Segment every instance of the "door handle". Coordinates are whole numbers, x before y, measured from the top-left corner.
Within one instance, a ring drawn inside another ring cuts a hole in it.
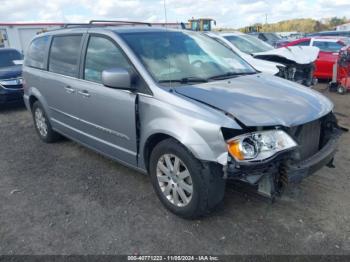
[[[90,97],[90,93],[86,90],[81,90],[77,92],[79,93],[79,94],[85,97]]]
[[[67,93],[71,94],[75,92],[75,91],[72,87],[68,86],[66,86],[65,89]]]

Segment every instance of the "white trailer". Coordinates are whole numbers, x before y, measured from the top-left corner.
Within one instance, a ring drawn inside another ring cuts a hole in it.
[[[43,32],[54,29],[62,27],[65,23],[0,23],[0,47],[6,47],[18,49],[20,51],[24,54],[27,47],[34,36]]]
[[[347,24],[344,24],[336,26],[336,30],[339,31],[349,31],[350,29],[350,23],[345,23]]]

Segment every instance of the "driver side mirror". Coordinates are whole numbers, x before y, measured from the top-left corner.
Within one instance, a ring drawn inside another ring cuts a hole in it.
[[[127,69],[121,68],[110,68],[112,69],[107,69],[102,71],[102,84],[107,87],[118,89],[134,90],[135,88],[132,87],[131,82],[131,78],[130,74]]]

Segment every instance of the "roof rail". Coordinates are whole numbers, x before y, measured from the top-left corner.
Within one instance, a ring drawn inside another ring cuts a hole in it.
[[[66,23],[61,26],[61,30],[62,28],[65,29],[75,27],[81,27],[106,26],[129,25],[145,25],[150,27],[153,25],[150,23],[144,22],[130,21],[110,20],[92,20],[88,23]],[[52,30],[49,31],[58,30],[60,29],[58,29],[54,29]]]
[[[111,20],[92,20],[88,23],[91,25],[100,23],[110,25],[129,25],[146,25],[150,27],[153,25],[151,23],[143,22],[133,21],[129,21]]]
[[[87,23],[67,23],[65,24],[61,27],[66,28],[77,26],[89,26],[89,24]]]

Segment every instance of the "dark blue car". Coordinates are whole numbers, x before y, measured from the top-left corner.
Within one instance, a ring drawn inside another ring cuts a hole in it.
[[[23,101],[22,71],[22,64],[23,56],[18,50],[9,48],[0,48],[0,105],[3,104],[15,103]]]

